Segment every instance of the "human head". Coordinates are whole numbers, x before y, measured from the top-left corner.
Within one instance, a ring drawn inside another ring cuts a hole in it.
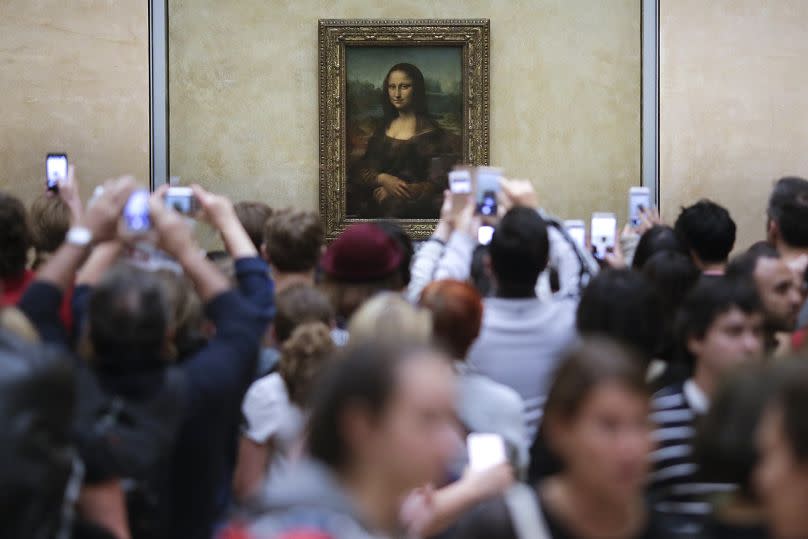
[[[333,354],[335,350],[335,345],[331,336],[330,327],[320,322],[309,322],[298,326],[284,343],[281,349],[281,356],[279,364],[279,373],[283,379],[286,386],[290,401],[302,409],[308,407],[308,400],[313,386],[323,367]]]
[[[392,290],[401,290],[402,285],[399,268],[404,255],[399,244],[374,224],[363,223],[350,226],[333,242],[329,245],[322,258],[323,280],[322,287],[335,309],[339,322],[346,321],[362,303],[379,291]]]
[[[263,251],[270,264],[278,271],[286,273],[294,273],[313,272],[319,262],[324,242],[324,231],[321,220],[317,214],[312,212],[288,209],[277,211],[266,222],[264,230],[264,247]]]
[[[424,77],[421,71],[414,65],[407,63],[400,63],[393,66],[388,72],[383,82],[382,91],[382,102],[385,118],[390,121],[398,116],[400,110],[409,110],[420,116],[428,115]]]
[[[635,349],[647,364],[654,357],[661,341],[663,329],[663,318],[660,299],[654,288],[645,276],[640,273],[625,269],[626,270],[604,270],[592,279],[583,293],[577,310],[577,327],[580,334],[587,336],[599,335],[609,337]]]
[[[588,339],[568,353],[560,365],[550,389],[545,407],[542,430],[549,448],[561,461],[564,473],[573,477],[595,495],[603,499],[626,501],[641,496],[646,479],[651,443],[651,428],[648,421],[649,399],[642,362],[623,347],[612,341],[604,339]]]
[[[672,228],[666,225],[655,225],[642,235],[637,246],[632,263],[632,268],[636,270],[642,269],[646,262],[655,254],[662,251],[668,251],[681,252],[687,254],[681,242]]]
[[[31,240],[27,214],[24,205],[16,198],[6,193],[0,192],[0,279],[9,279],[20,275],[24,272],[27,260],[28,250],[31,246]]]
[[[68,205],[61,197],[50,194],[43,194],[36,198],[32,204],[29,212],[32,244],[37,253],[37,260],[41,261],[42,256],[55,252],[63,242],[71,225],[71,211]]]
[[[399,266],[399,270],[401,277],[402,286],[408,286],[411,279],[411,275],[410,268],[414,254],[414,248],[412,240],[404,229],[395,221],[384,220],[376,223],[375,224],[398,243],[401,248],[403,256]]]
[[[728,276],[746,279],[755,284],[764,312],[767,331],[774,332],[789,332],[795,329],[802,302],[800,286],[792,271],[774,247],[765,243],[760,243],[752,247],[745,253],[735,258],[727,268]]]
[[[497,225],[489,246],[491,266],[498,296],[523,297],[534,295],[539,274],[547,267],[549,254],[549,242],[546,223],[535,210],[523,207],[515,207],[506,214]]]
[[[120,264],[108,272],[90,296],[88,314],[89,335],[95,358],[103,365],[114,365],[119,369],[137,369],[143,362],[152,361],[162,355],[170,317],[170,310],[163,285],[159,277],[152,273],[124,264]]]
[[[56,350],[25,342],[0,329],[0,421],[5,426],[0,431],[0,457],[4,464],[0,468],[0,537],[56,537],[61,523],[64,495],[73,466],[72,457],[74,453],[72,428],[75,397],[74,372],[69,358],[56,355]]]
[[[416,487],[435,482],[442,477],[449,461],[459,448],[454,413],[453,373],[447,359],[428,349],[407,347],[401,348],[368,343],[360,346],[347,348],[342,356],[330,363],[312,395],[307,433],[308,453],[344,478],[372,475],[389,488],[389,495],[403,495]]]
[[[808,416],[805,412],[808,407],[808,369],[803,358],[796,358],[777,368],[787,369],[774,397],[766,407],[757,432],[757,441],[760,457],[755,476],[755,482],[766,511],[773,537],[780,539],[800,539],[808,536],[808,513],[805,509],[805,501],[808,497]]]
[[[270,206],[262,202],[252,201],[242,201],[234,204],[234,209],[237,217],[249,236],[256,249],[260,251],[264,236],[264,229],[266,221],[272,216],[273,212]]]
[[[779,247],[783,244],[796,248],[803,248],[808,247],[808,180],[798,177],[784,177],[777,181],[770,197],[767,212],[768,222],[767,226],[769,240]]]
[[[725,208],[709,200],[704,199],[691,206],[682,209],[674,227],[677,236],[693,258],[695,263],[702,269],[706,266],[726,263],[736,239],[736,226],[729,213]]]
[[[396,344],[410,344],[429,345],[432,335],[432,318],[429,311],[414,306],[402,298],[400,294],[389,292],[380,292],[365,302],[354,314],[349,321],[348,330],[350,337],[350,344],[354,346],[366,342],[380,342]]]
[[[334,322],[334,311],[327,297],[319,290],[311,286],[299,284],[286,289],[278,293],[276,300],[276,313],[273,323],[273,331],[275,340],[279,345],[284,343],[292,334],[295,328],[305,323],[319,322],[330,327]]]
[[[439,280],[431,283],[423,290],[418,304],[432,313],[432,321],[433,337],[437,344],[445,348],[452,358],[458,360],[465,360],[469,350],[479,334],[482,321],[483,308],[482,299],[478,291],[471,285],[465,282],[454,280]]]
[[[685,299],[677,316],[676,329],[677,340],[680,347],[680,357],[688,368],[701,373],[716,385],[726,373],[743,364],[760,359],[763,351],[762,333],[763,317],[759,299],[753,285],[742,280],[720,277],[716,278],[702,278]]]
[[[187,276],[168,270],[161,270],[154,273],[160,279],[167,306],[169,310],[169,315],[167,327],[167,333],[170,338],[166,352],[167,359],[179,359],[189,357],[196,351],[205,344],[206,339],[204,330],[205,320],[202,301]]]

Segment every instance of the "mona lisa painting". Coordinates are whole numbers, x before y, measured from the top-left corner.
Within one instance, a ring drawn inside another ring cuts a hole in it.
[[[320,21],[320,209],[329,237],[334,237],[351,222],[396,219],[416,239],[428,237],[438,217],[449,170],[458,163],[488,164],[488,22],[475,20],[380,21],[372,20],[336,21]]]

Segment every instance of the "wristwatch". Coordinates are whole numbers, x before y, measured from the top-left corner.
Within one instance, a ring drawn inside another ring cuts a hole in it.
[[[86,247],[93,241],[92,233],[87,227],[76,226],[69,229],[66,236],[66,243],[80,247]]]

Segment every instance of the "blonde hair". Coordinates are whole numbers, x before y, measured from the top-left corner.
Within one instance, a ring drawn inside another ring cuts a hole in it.
[[[416,307],[404,300],[401,295],[393,292],[381,292],[370,299],[359,308],[350,320],[348,329],[351,346],[371,341],[391,344],[430,345],[432,337],[432,315],[428,310]]]
[[[38,332],[25,315],[15,307],[8,306],[0,308],[0,329],[7,331],[30,343],[40,343],[40,338]]]
[[[302,324],[295,329],[289,338],[283,345],[281,351],[281,357],[278,370],[286,386],[290,401],[301,408],[306,407],[311,388],[326,363],[332,356],[335,351],[336,347],[331,336],[331,330],[326,324],[317,321]]]

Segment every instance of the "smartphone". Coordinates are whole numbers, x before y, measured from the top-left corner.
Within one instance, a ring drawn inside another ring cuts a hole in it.
[[[491,242],[494,232],[494,227],[487,225],[481,225],[478,230],[478,243],[481,245],[487,245]]]
[[[599,212],[592,215],[590,230],[591,243],[594,257],[602,261],[605,258],[606,254],[614,250],[616,239],[616,235],[617,219],[615,213],[609,213]]]
[[[650,190],[646,187],[633,187],[629,189],[628,213],[630,226],[636,227],[640,225],[641,221],[640,213],[645,210],[647,210],[651,207]]]
[[[585,251],[586,247],[586,227],[583,220],[568,220],[564,222],[564,228],[579,248]]]
[[[67,179],[68,165],[68,159],[67,154],[61,153],[48,153],[46,159],[46,185],[48,190],[58,191],[60,181],[64,181]]]
[[[192,216],[198,211],[198,203],[190,187],[169,187],[164,198],[165,206],[174,210],[184,215]]]
[[[498,168],[481,166],[477,168],[476,177],[477,181],[476,190],[476,210],[477,214],[487,217],[496,217],[498,209],[497,206],[497,197],[500,187],[500,180],[502,176],[502,170]]]
[[[451,170],[448,175],[449,181],[449,187],[452,194],[470,194],[472,191],[472,179],[470,170],[466,169]]]
[[[123,220],[126,231],[132,233],[137,234],[144,233],[150,230],[151,226],[149,207],[149,192],[142,189],[135,191],[131,194],[124,207],[123,212]]]
[[[467,438],[467,449],[469,460],[469,466],[472,471],[483,471],[507,462],[506,447],[503,439],[499,434],[485,433],[470,433]]]

